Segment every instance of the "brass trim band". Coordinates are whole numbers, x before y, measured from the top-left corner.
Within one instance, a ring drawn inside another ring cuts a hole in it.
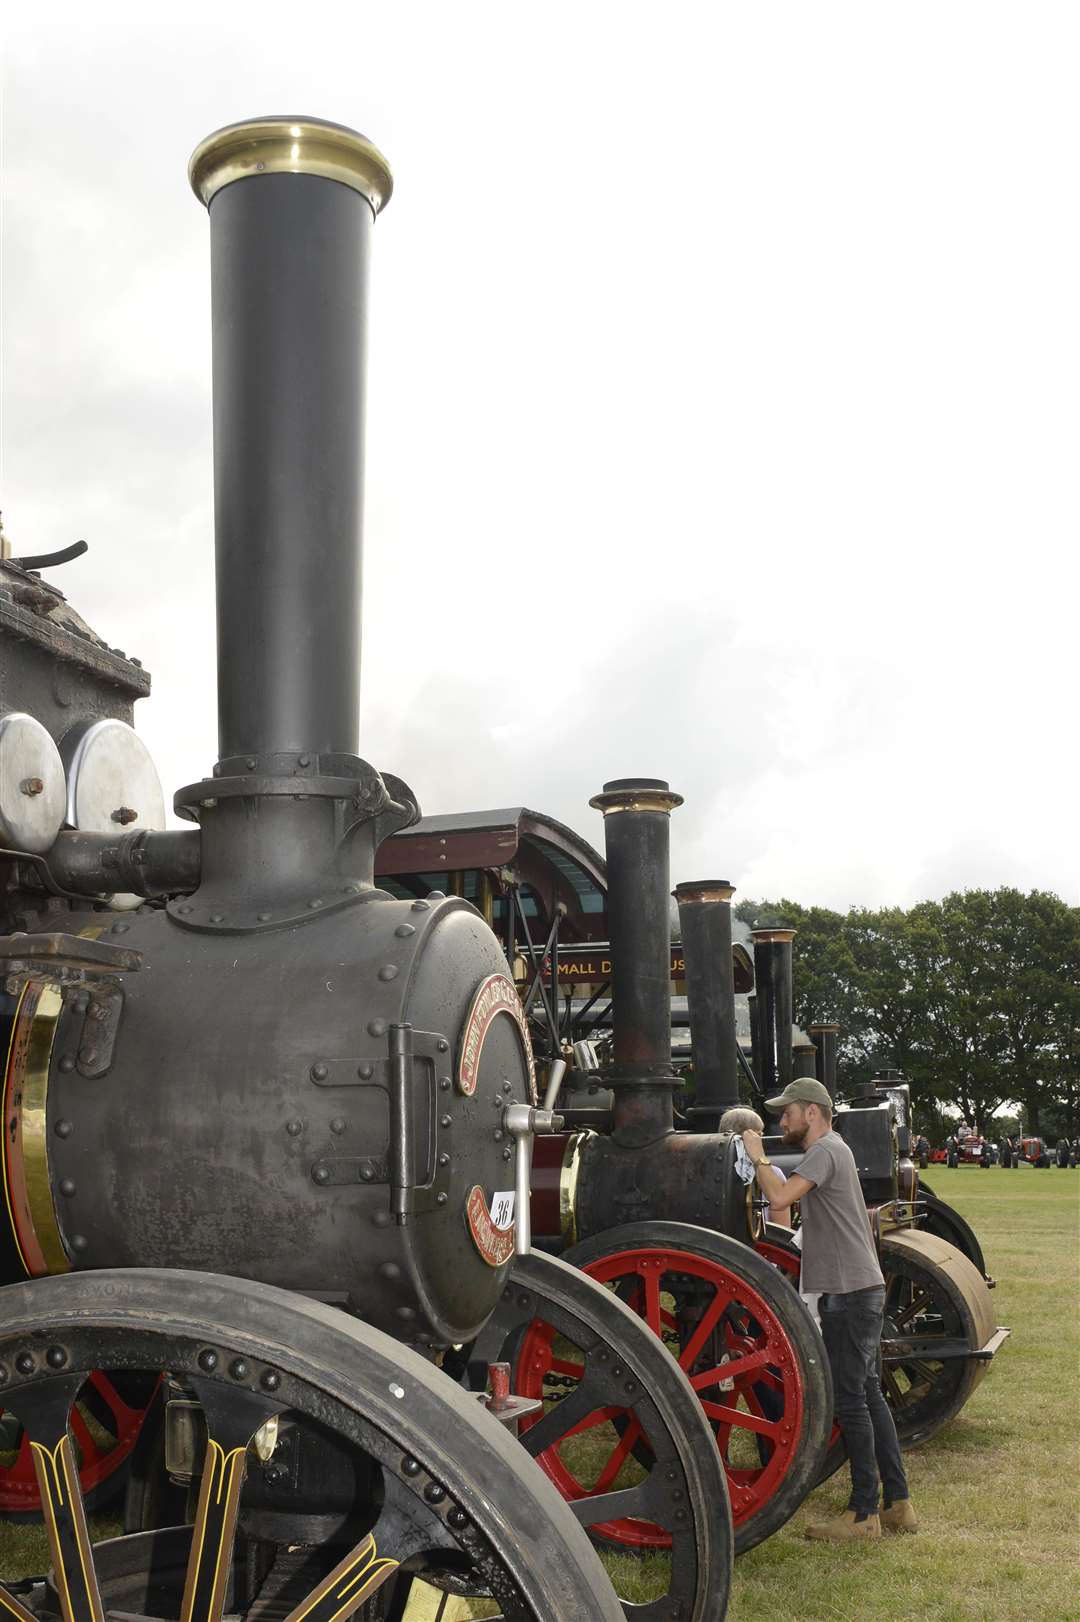
[[[601,811],[605,817],[620,812],[651,812],[669,814],[671,810],[683,804],[683,796],[669,791],[643,791],[636,792],[601,794],[592,797],[589,802],[590,806]]]
[[[563,1240],[569,1246],[577,1241],[576,1214],[576,1195],[579,1176],[581,1155],[585,1144],[593,1134],[586,1129],[570,1135],[565,1149],[560,1173],[559,1192],[560,1227]]]
[[[730,903],[735,891],[735,887],[721,884],[706,884],[698,885],[687,884],[677,886],[672,896],[680,903]]]
[[[189,181],[197,197],[207,206],[219,190],[235,181],[264,174],[285,173],[314,175],[347,185],[364,196],[376,215],[388,204],[394,185],[388,162],[369,140],[347,127],[309,118],[267,117],[227,126],[204,139],[193,153],[188,166]]]
[[[750,931],[754,942],[791,942],[797,933],[796,929],[780,928],[764,928]]]
[[[21,1132],[23,1167],[28,1207],[35,1235],[48,1272],[52,1274],[70,1271],[70,1263],[64,1247],[55,1211],[48,1160],[47,1105],[50,1066],[57,1022],[63,1006],[60,989],[54,984],[42,984],[33,1011],[22,1088]]]

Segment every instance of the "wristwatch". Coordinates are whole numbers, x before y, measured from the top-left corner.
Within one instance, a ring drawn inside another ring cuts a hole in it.
[[[763,1155],[751,1163],[755,1169],[763,1165],[771,1167],[772,1163],[768,1156]]]

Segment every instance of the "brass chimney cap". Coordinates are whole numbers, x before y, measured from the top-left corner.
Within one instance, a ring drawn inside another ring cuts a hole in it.
[[[234,181],[263,174],[278,173],[311,174],[340,182],[362,193],[377,216],[389,200],[394,184],[388,163],[371,141],[345,126],[307,117],[271,116],[240,122],[215,131],[197,146],[188,164],[189,181],[196,195],[207,207],[218,191]]]

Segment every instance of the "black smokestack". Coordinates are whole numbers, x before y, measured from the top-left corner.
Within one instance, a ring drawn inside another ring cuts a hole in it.
[[[816,1077],[827,1088],[831,1097],[835,1097],[837,1077],[837,1069],[839,1024],[810,1025],[808,1033],[816,1044]]]
[[[767,1096],[774,1096],[793,1079],[792,1024],[793,1014],[792,943],[796,931],[785,928],[762,928],[753,930],[758,1029],[761,1049],[759,1082]]]
[[[615,1127],[646,1141],[673,1129],[672,1088],[678,1083],[671,1070],[669,812],[683,802],[661,779],[626,779],[610,781],[589,803],[603,812],[608,876],[608,913],[612,966],[613,1026],[613,1068],[611,1079],[615,1092]]]
[[[189,171],[194,190],[208,206],[211,226],[219,741],[220,758],[251,757],[261,774],[281,774],[285,755],[354,754],[358,744],[364,369],[368,251],[373,220],[390,195],[392,183],[387,163],[370,143],[350,129],[310,119],[272,118],[231,126],[206,139],[194,153]]]
[[[690,1021],[695,1087],[695,1104],[690,1112],[696,1128],[706,1132],[715,1131],[723,1111],[740,1103],[738,1080],[732,946],[731,901],[734,890],[725,880],[680,883],[674,891],[679,910]]]

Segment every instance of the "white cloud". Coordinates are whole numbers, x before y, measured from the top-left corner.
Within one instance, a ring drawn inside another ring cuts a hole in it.
[[[189,149],[214,126],[265,110],[303,110],[361,126],[392,158],[398,191],[376,229],[370,362],[363,753],[414,783],[429,810],[524,801],[602,836],[587,799],[609,775],[667,775],[688,801],[672,821],[676,878],[717,873],[749,892],[833,903],[908,901],[962,884],[1035,883],[1080,900],[1074,809],[1080,789],[1075,732],[1077,264],[1075,11],[960,4],[917,12],[828,3],[747,8],[627,6],[328,8],[287,33],[196,9],[174,26],[123,10],[7,32],[3,66],[3,514],[17,545],[37,552],[84,535],[93,551],[57,577],[93,625],[153,669],[156,693],[139,718],[170,790],[208,770],[214,751],[207,227],[183,175]]]

